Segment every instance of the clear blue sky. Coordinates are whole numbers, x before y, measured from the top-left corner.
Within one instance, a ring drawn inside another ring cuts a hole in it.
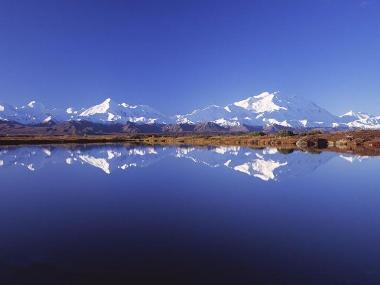
[[[79,106],[93,104],[107,97],[136,104],[148,104],[168,114],[187,111],[210,104],[226,104],[268,90],[303,96],[338,114],[352,109],[380,114],[380,0],[262,0],[232,1],[214,0],[179,0],[175,1],[157,0],[112,1],[50,0],[0,0],[0,101],[18,105],[34,99],[60,107],[68,105]]]

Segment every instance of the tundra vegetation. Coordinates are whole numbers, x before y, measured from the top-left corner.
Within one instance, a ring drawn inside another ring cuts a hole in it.
[[[284,152],[287,150],[299,149],[309,151],[324,151],[349,152],[364,155],[380,155],[380,131],[368,130],[328,133],[319,131],[315,131],[304,133],[295,133],[289,130],[281,130],[276,133],[268,134],[261,132],[234,134],[197,134],[189,133],[167,134],[122,134],[80,135],[6,135],[0,136],[0,144],[4,145],[37,144],[102,143],[110,143],[121,142],[137,144],[157,145],[184,145],[207,146],[229,145],[234,146],[243,146],[256,148],[273,147],[280,149]]]

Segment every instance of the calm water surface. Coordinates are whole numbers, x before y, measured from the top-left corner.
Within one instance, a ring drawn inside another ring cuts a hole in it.
[[[246,284],[380,284],[380,159],[330,153],[312,154],[294,151],[289,153],[272,149],[257,150],[235,147],[201,148],[151,147],[116,145],[85,146],[1,147],[0,155],[0,284]]]

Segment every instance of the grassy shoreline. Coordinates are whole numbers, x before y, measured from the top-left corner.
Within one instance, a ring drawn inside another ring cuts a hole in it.
[[[348,152],[363,155],[380,155],[380,131],[349,131],[351,132],[294,134],[290,133],[266,134],[259,133],[239,134],[210,134],[206,135],[190,134],[119,134],[93,135],[32,135],[0,136],[0,145],[32,145],[55,144],[80,144],[103,143],[124,143],[154,145],[173,145],[218,146],[222,145],[231,146],[242,146],[255,148],[272,147],[283,149],[298,149],[318,152],[323,151]]]

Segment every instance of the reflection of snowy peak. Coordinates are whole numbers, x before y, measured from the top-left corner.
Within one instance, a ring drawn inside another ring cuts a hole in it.
[[[340,155],[338,156],[346,161],[351,162],[349,163],[361,162],[367,159],[369,159],[369,157],[367,156],[351,155]]]
[[[46,163],[73,165],[89,165],[100,169],[104,172],[108,174],[117,169],[125,170],[130,167],[145,167],[169,155],[169,152],[174,154],[173,150],[169,148],[143,147],[125,147],[122,145],[106,145],[94,147],[79,146],[74,148],[51,147],[51,146],[40,147],[36,146],[30,147],[6,147],[0,150],[0,167],[21,166],[33,171],[42,168]]]
[[[89,165],[100,169],[104,172],[108,174],[117,169],[126,170],[132,167],[145,167],[165,157],[165,155],[167,148],[143,147],[124,147],[120,145],[113,146],[107,146],[88,149],[80,149],[68,152],[68,156],[65,160],[66,164],[70,165],[74,164]]]
[[[304,175],[313,171],[331,159],[336,154],[330,153],[323,153],[319,155],[307,154],[299,152],[295,152],[288,154],[279,153],[276,149],[262,149],[264,150],[241,148],[236,146],[232,147],[221,146],[213,149],[189,148],[181,149],[177,151],[177,157],[181,157],[189,159],[194,162],[203,164],[212,167],[226,167],[229,169],[259,178],[264,181],[277,180],[281,175],[292,176]]]
[[[296,152],[285,154],[273,149],[252,149],[237,147],[229,147],[223,146],[211,148],[179,147],[159,147],[127,146],[115,144],[116,145],[90,146],[80,146],[67,148],[47,146],[41,147],[36,146],[30,147],[3,147],[0,151],[0,167],[12,167],[16,166],[25,168],[33,172],[49,164],[61,164],[69,166],[92,166],[109,175],[114,171],[123,171],[133,168],[146,167],[167,157],[182,159],[188,159],[195,163],[214,168],[225,168],[266,181],[275,181],[284,176],[295,176],[304,175],[313,171],[336,155],[332,153],[323,153],[319,155]],[[361,161],[358,156],[356,160]]]

